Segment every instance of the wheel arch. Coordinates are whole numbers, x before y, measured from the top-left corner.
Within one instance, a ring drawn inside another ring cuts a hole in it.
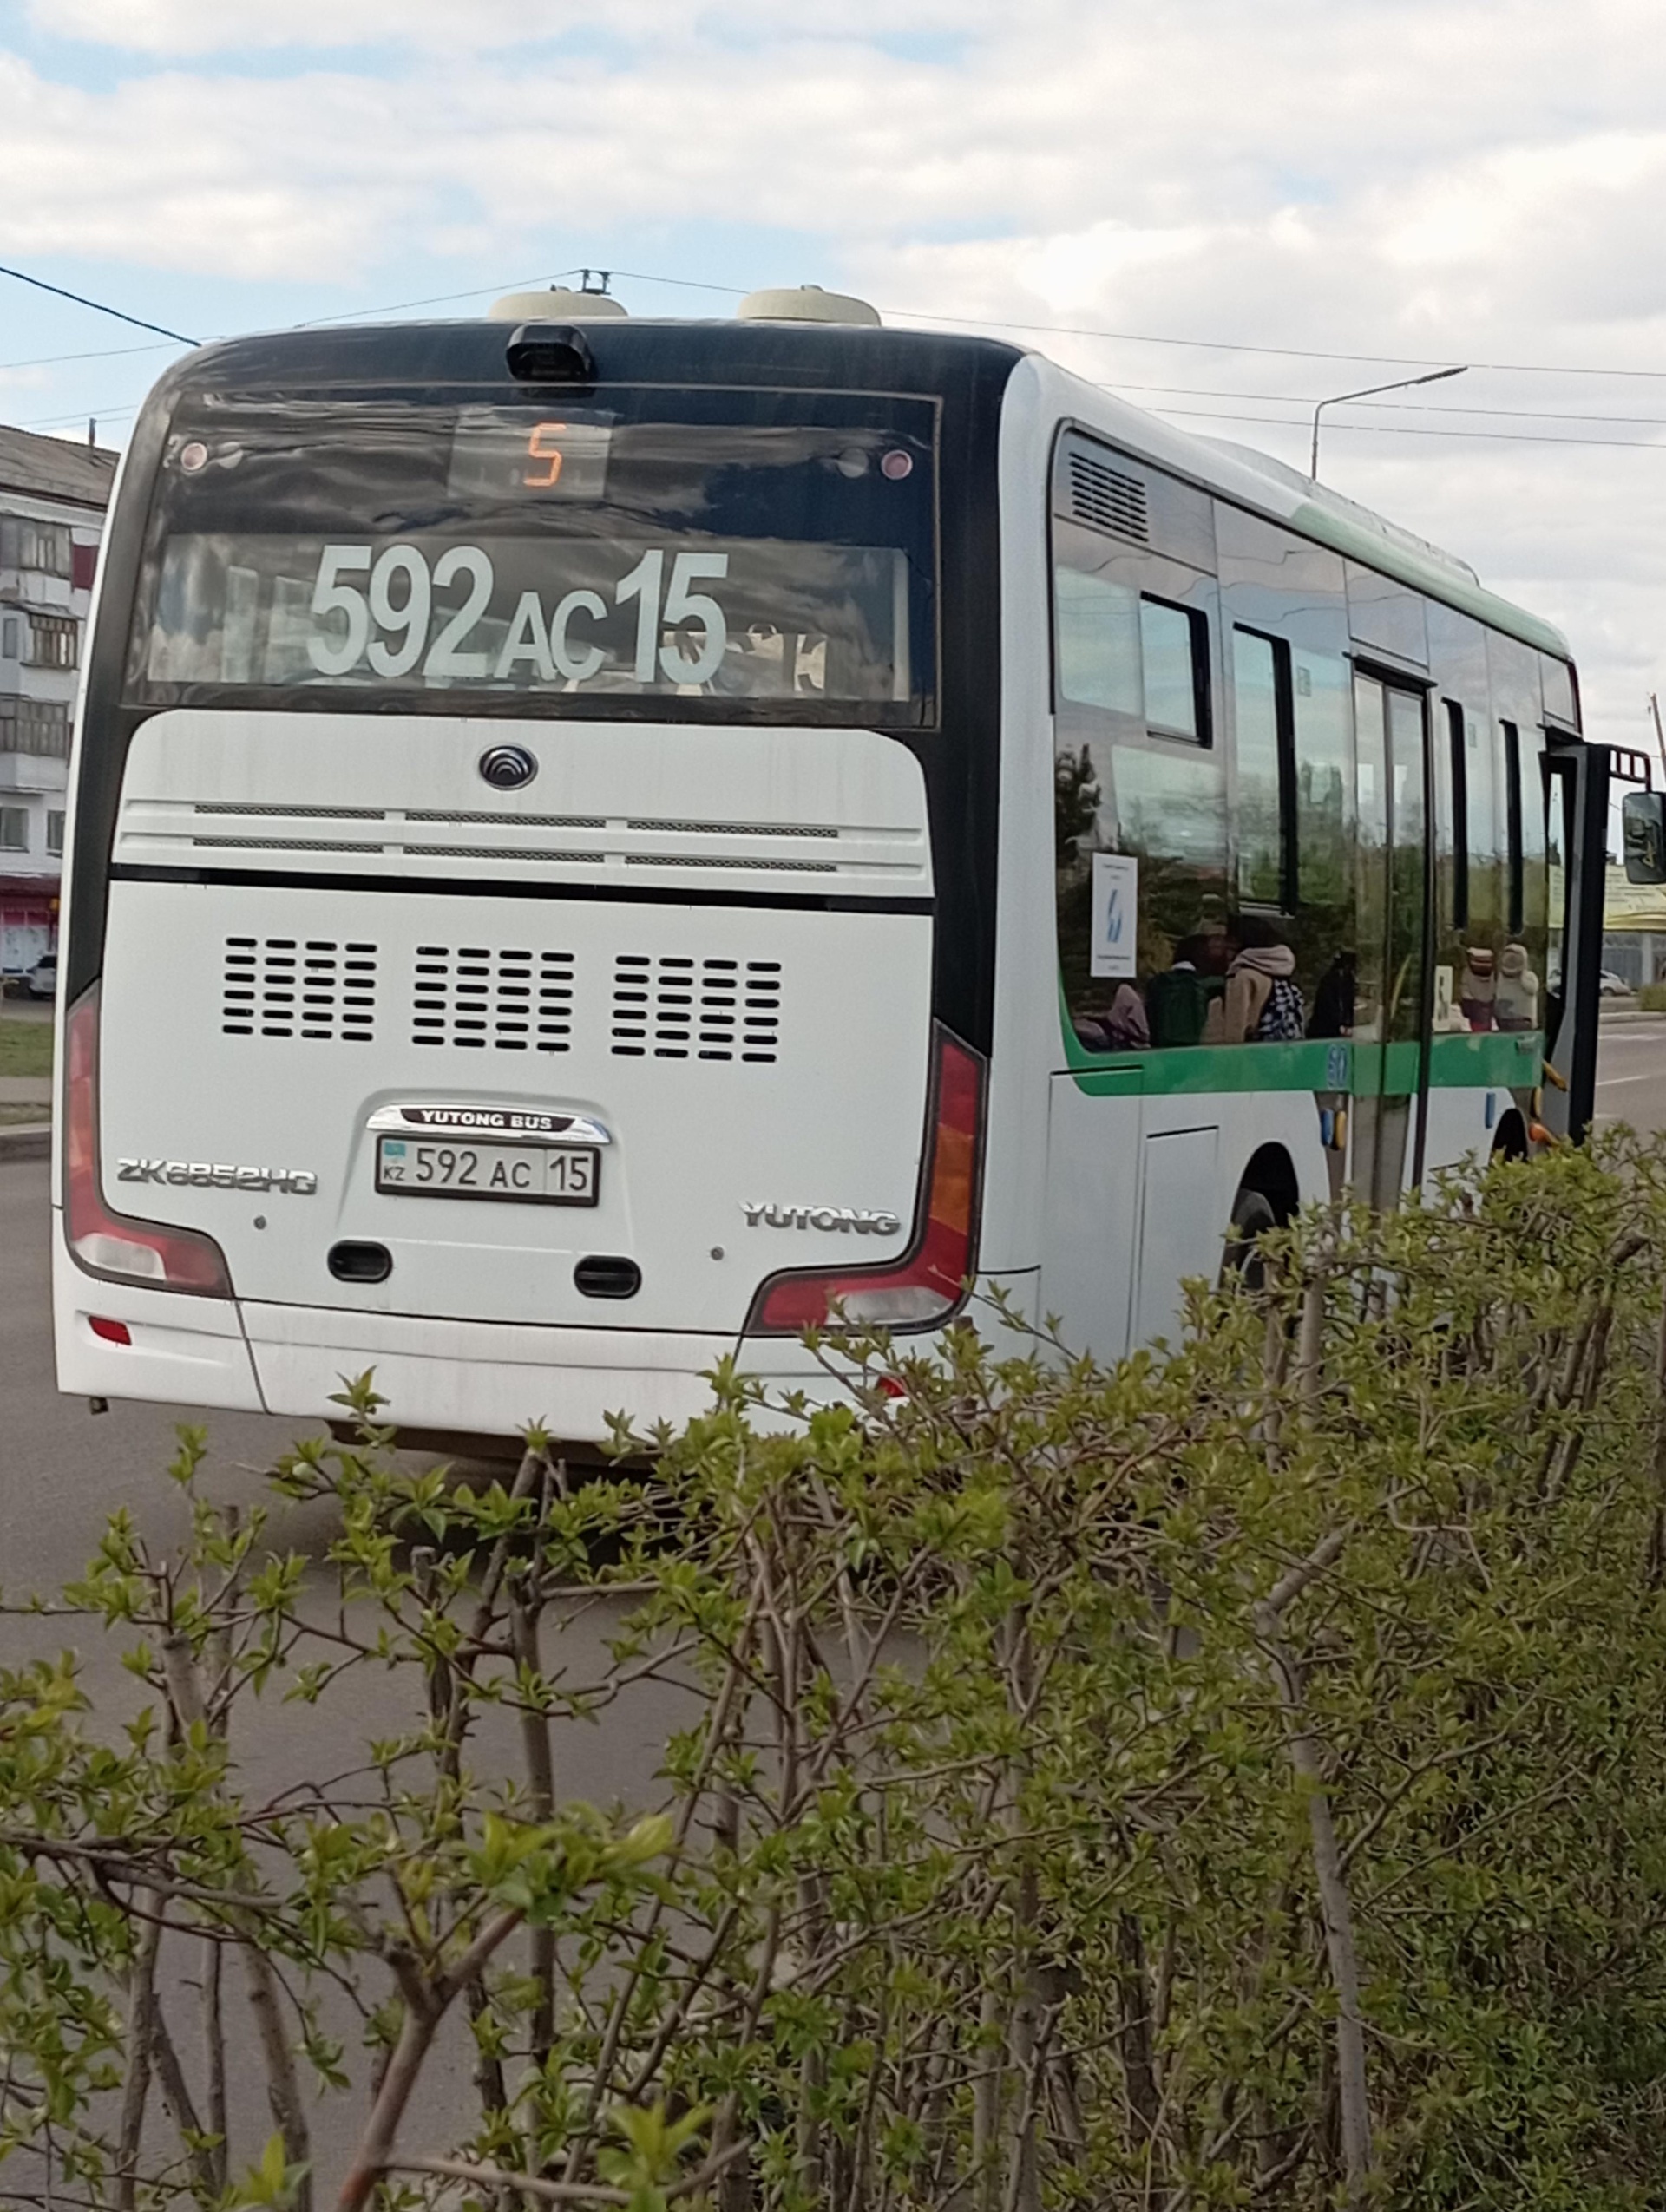
[[[1525,1122],[1520,1109],[1512,1105],[1500,1116],[1492,1141],[1491,1158],[1525,1161],[1531,1155]]]
[[[1282,1143],[1270,1142],[1260,1145],[1245,1163],[1238,1176],[1233,1204],[1235,1211],[1245,1192],[1256,1191],[1267,1201],[1280,1227],[1293,1221],[1302,1204],[1300,1184],[1292,1156]]]

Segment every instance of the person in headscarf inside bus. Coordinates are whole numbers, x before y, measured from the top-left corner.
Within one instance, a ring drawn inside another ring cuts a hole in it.
[[[1305,1006],[1295,979],[1295,955],[1271,923],[1256,915],[1243,918],[1239,932],[1240,950],[1227,969],[1223,1038],[1229,1042],[1298,1041],[1305,1035]]]

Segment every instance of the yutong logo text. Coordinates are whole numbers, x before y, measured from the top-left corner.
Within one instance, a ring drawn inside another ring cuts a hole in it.
[[[313,1194],[317,1189],[317,1175],[308,1171],[253,1168],[216,1163],[186,1162],[157,1159],[123,1158],[118,1163],[118,1181],[246,1190],[285,1191],[297,1194]]]
[[[742,1210],[749,1227],[764,1224],[775,1227],[841,1231],[878,1235],[895,1234],[902,1227],[900,1217],[890,1211],[827,1207],[786,1206],[742,1201]]]

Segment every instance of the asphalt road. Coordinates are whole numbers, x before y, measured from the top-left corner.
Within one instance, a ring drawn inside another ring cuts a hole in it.
[[[1600,1122],[1626,1122],[1643,1134],[1666,1130],[1666,1017],[1624,1013],[1608,1016],[1602,1024],[1596,1109]]]

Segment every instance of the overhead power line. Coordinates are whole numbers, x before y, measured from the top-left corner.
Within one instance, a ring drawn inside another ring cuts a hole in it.
[[[959,328],[997,330],[1319,362],[1356,362],[1419,368],[1432,365],[1428,358],[1121,331],[1099,327],[1022,322],[992,317],[966,318],[891,306],[887,315]],[[315,317],[292,326],[298,330],[361,320],[531,287],[580,274],[574,269]],[[1666,428],[1666,418],[1610,416],[1516,408],[1452,407],[1376,402],[1376,409],[1449,414],[1482,421],[1525,420]],[[1638,448],[1656,442],[1499,431],[1479,429],[1351,424],[1356,432],[1538,443]],[[1100,388],[1120,393],[1135,392],[1307,407],[1313,403],[1308,396],[1107,382]],[[0,273],[179,344],[193,345],[197,340],[1,264]],[[1666,370],[1517,363],[1473,363],[1471,368],[1513,374],[1627,378],[1666,377]],[[621,268],[613,272],[625,281],[741,297],[744,287]],[[1293,418],[1161,406],[1158,414],[1280,427],[1299,427]],[[93,358],[120,358],[161,349],[134,346],[0,363],[0,370],[28,368]],[[44,429],[79,422],[89,412],[85,410],[36,421],[23,427]],[[112,422],[137,411],[128,405],[98,408],[91,411]]]
[[[914,310],[886,309],[885,313],[908,314],[915,320],[948,323],[957,327],[997,329],[1228,352],[1262,354],[1272,357],[1420,368],[1442,365],[1439,357],[1412,357],[1264,344],[1243,341],[1217,341],[1090,328],[1014,322],[991,317],[975,318],[950,317]],[[1475,361],[1467,364],[1471,370],[1513,374],[1659,379],[1666,376],[1666,370]]]
[[[1116,330],[1098,327],[1023,322],[994,317],[955,317],[909,308],[887,306],[882,313],[970,329],[996,329],[1218,351],[1260,354],[1281,357],[1425,368],[1444,366],[1453,357],[1407,357],[1381,352],[1364,353],[1335,350],[1273,345],[1240,340],[1222,341]],[[1666,378],[1666,370],[1477,361],[1469,363],[1470,369],[1517,374]],[[743,296],[745,288],[620,269],[611,272],[625,279]]]
[[[176,331],[129,314],[123,311],[52,284],[23,272],[0,264],[0,274],[93,311],[188,346],[194,346],[200,342]]]
[[[1056,324],[993,317],[957,317],[914,308],[887,307],[886,314],[957,328],[999,330],[1110,342],[1317,361],[1422,368],[1443,366],[1441,357],[1272,344],[1240,339],[1224,340],[1113,330],[1102,326]],[[305,328],[361,319],[524,288],[552,281],[548,274],[518,279],[307,319],[291,327]],[[1471,370],[1508,374],[1647,379],[1666,378],[1666,370],[1549,363],[1490,362],[1472,361]],[[180,344],[193,345],[202,342],[2,264],[0,274]],[[627,281],[742,297],[745,287],[620,268],[611,272]],[[58,361],[94,356],[48,357],[38,362],[3,363],[0,367],[44,365]],[[557,278],[580,274],[577,267],[555,272]],[[108,358],[129,350],[112,349]]]
[[[1351,401],[1348,405],[1374,411],[1437,413],[1453,416],[1545,422],[1615,424],[1666,428],[1666,418],[1524,408],[1510,408],[1422,402],[1400,402],[1373,399]],[[1118,394],[1131,392],[1311,407],[1311,398],[1300,393],[1231,390],[1218,388],[1173,387],[1118,381],[1099,381],[1096,388]]]
[[[423,306],[444,304],[531,288],[554,281],[548,274],[539,277],[505,281],[453,293],[399,302],[384,306],[306,319],[290,327],[297,329],[308,329],[337,323],[356,321]],[[576,268],[554,272],[555,278],[580,275],[586,272]]]
[[[1666,442],[1552,435],[1534,433],[1448,429],[1434,427],[1345,423],[1334,426],[1340,435],[1383,435],[1492,442],[1525,442],[1544,446],[1600,447],[1666,452]],[[1164,417],[1172,416],[1270,427],[1288,427],[1306,431],[1309,426],[1306,417],[1250,416],[1204,409],[1164,407],[1151,410]]]
[[[152,353],[164,349],[160,343],[118,349],[103,349],[0,363],[0,372],[93,359],[102,360]]]

